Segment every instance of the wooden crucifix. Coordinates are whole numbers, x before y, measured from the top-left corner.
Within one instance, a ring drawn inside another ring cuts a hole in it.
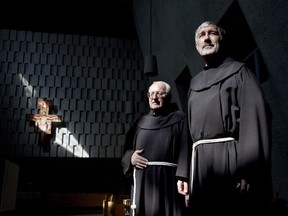
[[[49,142],[51,138],[52,124],[54,122],[61,122],[62,120],[62,116],[51,114],[49,114],[49,109],[53,107],[53,103],[52,100],[43,99],[39,98],[38,101],[38,106],[40,109],[40,113],[38,114],[27,114],[26,116],[26,120],[34,121],[35,123],[34,128],[34,132],[39,135],[38,140],[38,145],[40,146],[47,147],[49,146]]]

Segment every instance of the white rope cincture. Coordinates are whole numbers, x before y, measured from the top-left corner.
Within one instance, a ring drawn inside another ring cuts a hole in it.
[[[131,206],[130,207],[132,210],[132,214],[133,216],[135,215],[136,207],[135,201],[136,193],[136,167],[134,167],[133,174],[133,180],[134,184],[133,189],[133,201]]]
[[[135,199],[136,197],[136,167],[134,167],[133,174],[134,187],[133,188],[133,201],[131,206],[130,207],[132,210],[132,214],[133,216],[135,215],[136,207]],[[152,162],[148,162],[147,165],[154,166],[152,165],[166,166],[177,167],[177,164],[168,162],[158,161],[150,161]]]
[[[199,140],[194,143],[193,144],[192,151],[191,168],[191,173],[190,190],[190,194],[192,193],[193,187],[194,174],[195,164],[195,150],[198,145],[203,144],[215,143],[222,142],[232,141],[235,140],[233,137],[226,137],[222,138],[208,139]]]
[[[177,167],[177,164],[168,162],[158,161],[151,161],[146,164],[148,165],[155,165],[166,166]]]

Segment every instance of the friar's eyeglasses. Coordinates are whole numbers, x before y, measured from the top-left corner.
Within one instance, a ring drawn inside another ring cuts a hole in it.
[[[148,92],[147,94],[148,98],[159,97],[157,98],[162,98],[166,96],[167,94],[167,92],[161,92],[157,91],[155,92]]]

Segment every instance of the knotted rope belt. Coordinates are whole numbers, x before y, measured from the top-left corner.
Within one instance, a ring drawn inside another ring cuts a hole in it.
[[[133,201],[131,207],[133,215],[133,216],[135,215],[136,207],[135,201],[136,195],[136,169],[134,166],[133,175],[134,186],[133,191]],[[164,166],[177,167],[177,164],[168,162],[156,161],[151,161],[146,164],[152,166],[155,165],[160,166]]]
[[[199,140],[194,143],[193,144],[192,150],[191,167],[191,172],[190,189],[190,194],[192,193],[193,185],[194,175],[195,163],[195,150],[198,145],[203,144],[218,143],[222,142],[226,142],[236,140],[232,137],[226,137],[222,138],[208,139]]]

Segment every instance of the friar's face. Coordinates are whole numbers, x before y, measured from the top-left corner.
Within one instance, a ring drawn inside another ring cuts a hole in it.
[[[167,97],[166,86],[163,84],[159,83],[155,83],[151,85],[147,94],[149,101],[149,105],[152,110],[158,109],[164,106],[166,103],[168,99]]]
[[[210,24],[210,25],[200,28],[197,33],[195,38],[196,48],[199,53],[201,56],[205,56],[214,54],[218,53],[220,47],[221,37],[220,33],[219,33],[216,25]]]

